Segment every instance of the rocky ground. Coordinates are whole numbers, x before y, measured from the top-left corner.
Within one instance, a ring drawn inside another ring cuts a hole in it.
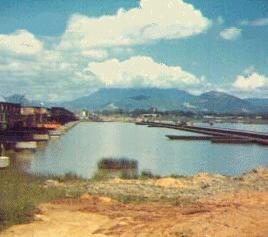
[[[238,177],[229,177],[217,175],[211,175],[204,173],[189,177],[178,177],[174,178],[166,177],[157,179],[133,180],[126,180],[116,179],[101,181],[81,181],[61,183],[57,181],[46,181],[43,186],[54,186],[66,189],[66,198],[41,205],[35,216],[35,221],[29,224],[13,226],[0,234],[4,237],[15,236],[34,236],[38,237],[49,236],[150,236],[179,236],[184,237],[188,236],[221,237],[229,236],[238,237],[268,237],[268,169],[260,168]],[[83,193],[79,198],[72,198],[76,192]]]

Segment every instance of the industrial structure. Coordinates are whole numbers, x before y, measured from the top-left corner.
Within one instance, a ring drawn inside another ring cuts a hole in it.
[[[39,128],[56,128],[66,123],[77,120],[76,116],[71,112],[61,107],[51,107],[53,108],[40,107],[22,106],[19,104],[4,102],[0,102],[0,130],[10,130],[26,128],[36,129]]]
[[[21,105],[19,104],[3,102],[0,102],[0,130],[2,130],[19,127],[21,126]]]

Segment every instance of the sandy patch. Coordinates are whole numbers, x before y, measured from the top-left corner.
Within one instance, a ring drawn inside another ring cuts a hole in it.
[[[53,236],[57,237],[92,236],[98,237],[105,236],[121,236],[134,237],[141,236],[145,237],[158,236],[184,236],[209,237],[207,236],[226,237],[264,237],[268,236],[268,192],[241,192],[229,194],[219,194],[200,201],[200,202],[182,207],[161,203],[123,204],[114,201],[109,198],[102,198],[96,197],[86,194],[77,199],[67,199],[43,205],[41,207],[43,219],[29,224],[13,226],[4,232],[0,234],[1,237],[24,237],[28,236],[41,237]]]

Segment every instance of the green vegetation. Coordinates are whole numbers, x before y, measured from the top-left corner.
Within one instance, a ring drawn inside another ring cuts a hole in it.
[[[138,162],[135,160],[124,158],[104,158],[99,161],[97,165],[98,169],[93,178],[92,179],[93,181],[104,180],[112,178],[116,178],[116,177],[124,179],[136,179],[138,176]]]
[[[71,172],[68,172],[63,175],[61,176],[51,176],[55,179],[59,180],[60,182],[73,181],[78,181],[87,180],[82,177],[76,174]]]
[[[152,171],[148,170],[143,170],[139,176],[138,178],[141,179],[159,179],[161,176],[153,174]]]
[[[99,161],[97,167],[98,165],[98,169],[137,169],[138,167],[138,162],[135,160],[134,160],[123,158],[115,159],[117,158],[104,158]]]
[[[66,197],[71,195],[73,197],[78,196],[82,193],[78,192],[69,192],[68,194],[63,186],[44,185],[47,179],[51,179],[55,180],[56,178],[55,176],[45,177],[40,177],[32,175],[27,174],[19,170],[9,168],[11,169],[5,169],[0,170],[0,231],[7,227],[11,225],[23,223],[28,222],[32,219],[37,209],[36,210],[37,205],[43,202],[47,202],[53,200]],[[70,174],[65,175],[57,178],[58,181],[74,181],[80,179],[76,175]]]
[[[188,176],[177,174],[171,174],[170,177],[173,178],[185,178]]]

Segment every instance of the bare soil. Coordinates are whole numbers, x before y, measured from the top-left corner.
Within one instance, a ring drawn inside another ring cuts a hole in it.
[[[192,177],[170,178],[164,178],[153,180],[112,180],[96,182],[85,182],[79,188],[77,184],[65,184],[70,190],[83,188],[86,192],[79,198],[68,198],[44,204],[39,207],[39,212],[35,215],[35,219],[32,223],[14,226],[0,233],[0,237],[18,236],[22,237],[31,236],[38,237],[53,236],[57,237],[92,236],[127,236],[132,237],[136,236],[149,237],[166,236],[171,237],[176,236],[185,237],[189,236],[204,237],[268,237],[268,169],[258,169],[239,177],[228,177],[216,175],[200,174]]]

